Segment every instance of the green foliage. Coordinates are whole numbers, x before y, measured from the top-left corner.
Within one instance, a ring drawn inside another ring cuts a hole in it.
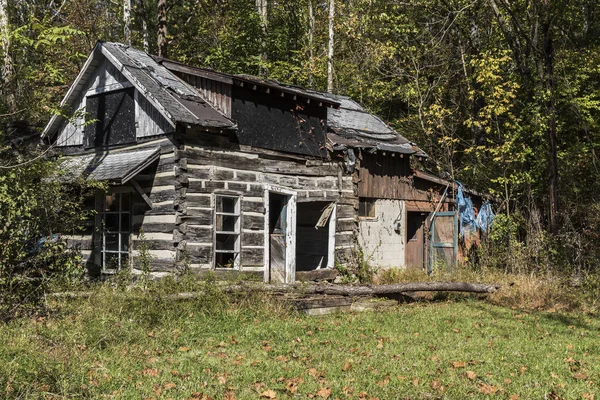
[[[141,277],[142,285],[146,287],[150,278],[153,257],[150,251],[148,242],[145,235],[145,233],[141,227],[136,244],[137,253],[135,258],[138,266],[141,271]]]

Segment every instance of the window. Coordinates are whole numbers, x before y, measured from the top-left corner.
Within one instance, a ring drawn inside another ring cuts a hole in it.
[[[132,143],[136,140],[134,88],[126,88],[128,89],[119,90],[86,97],[86,104],[87,120],[91,122],[85,126],[84,133],[84,144],[86,148]]]
[[[215,268],[239,268],[240,238],[240,233],[241,229],[240,224],[240,202],[238,196],[215,195],[215,235],[214,258],[214,264]]]
[[[128,267],[129,255],[131,224],[131,213],[130,211],[131,197],[129,193],[108,193],[103,197],[101,212],[100,211],[102,238],[102,268],[103,272],[111,273],[119,270],[123,267]]]
[[[369,198],[359,198],[359,217],[368,218],[375,218],[376,214],[375,213],[375,199]]]

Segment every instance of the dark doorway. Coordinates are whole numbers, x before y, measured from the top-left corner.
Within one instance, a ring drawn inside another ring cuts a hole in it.
[[[329,227],[331,218],[327,217],[327,222],[323,226],[316,228],[324,212],[326,212],[331,203],[329,202],[308,202],[297,204],[296,243],[296,271],[308,271],[328,267],[329,239]]]
[[[407,211],[406,236],[405,261],[407,268],[422,269],[424,268],[425,253],[425,222],[429,214],[428,212]]]

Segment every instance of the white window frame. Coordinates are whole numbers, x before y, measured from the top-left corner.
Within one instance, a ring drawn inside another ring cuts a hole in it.
[[[115,190],[107,193],[103,192],[100,204],[100,208],[99,217],[101,233],[101,271],[105,274],[113,274],[125,267],[130,267],[132,259],[131,254],[131,231],[133,214],[132,209],[132,197],[129,191]],[[117,215],[119,229],[115,232],[109,232],[117,235],[118,241],[117,250],[106,250],[106,234],[108,233],[105,227],[106,215]],[[109,195],[118,196],[119,209],[115,211],[106,211],[106,197]],[[117,268],[106,268],[107,264],[107,255],[117,254]],[[126,228],[122,226],[122,214],[129,214],[129,224]],[[126,211],[123,207],[123,195],[129,195],[129,206]],[[127,251],[122,250],[123,240],[123,235],[126,235],[127,245]],[[127,261],[125,265],[121,259],[123,254],[127,255]]]
[[[238,194],[222,193],[214,193],[213,198],[214,209],[213,226],[213,268],[219,270],[239,270],[241,267],[241,234],[242,230],[241,227],[242,215],[241,208],[242,196]],[[228,216],[237,218],[234,224],[234,231],[221,231],[217,230],[217,222],[219,216]],[[235,236],[233,250],[225,250],[217,249],[217,235],[224,235]],[[221,254],[224,253],[234,253],[234,262],[232,267],[224,267],[217,265],[217,254]],[[223,198],[235,199],[234,212],[230,213],[221,211],[217,211],[219,202]]]

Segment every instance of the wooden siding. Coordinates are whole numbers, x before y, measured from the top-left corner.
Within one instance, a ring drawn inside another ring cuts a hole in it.
[[[175,130],[167,120],[162,115],[137,89],[135,93],[136,109],[136,136],[139,138],[153,136],[168,133],[173,133]]]
[[[113,64],[109,62],[105,59],[99,66],[93,76],[91,77],[78,97],[72,107],[72,111],[83,110],[85,103],[86,93],[91,89],[113,85],[127,81],[125,77],[115,68]],[[65,122],[59,131],[57,139],[57,146],[75,146],[83,144],[83,126],[84,120],[83,116],[79,116],[72,122]]]
[[[227,83],[217,81],[181,72],[173,71],[173,73],[196,88],[199,92],[202,98],[212,106],[226,116],[231,118],[231,99],[232,85]]]
[[[165,134],[173,133],[175,130],[171,125],[160,113],[142,94],[135,90],[135,106],[136,138],[142,138]],[[87,94],[118,90],[123,87],[123,84],[130,85],[126,78],[114,67],[114,65],[105,59],[100,65],[93,76],[89,80],[82,91],[77,98],[72,108],[72,111],[85,110]],[[65,122],[59,130],[57,138],[57,146],[61,147],[72,146],[79,146],[83,145],[84,133],[83,135],[85,118],[81,115],[72,121]]]
[[[419,202],[434,202],[444,190],[443,186],[424,181],[420,179],[415,179],[410,168],[408,155],[402,158],[398,155],[393,156],[389,153],[385,154],[379,152],[375,154],[361,153],[360,162],[355,175],[359,197],[382,199],[395,199]],[[430,209],[429,203],[426,207]]]

